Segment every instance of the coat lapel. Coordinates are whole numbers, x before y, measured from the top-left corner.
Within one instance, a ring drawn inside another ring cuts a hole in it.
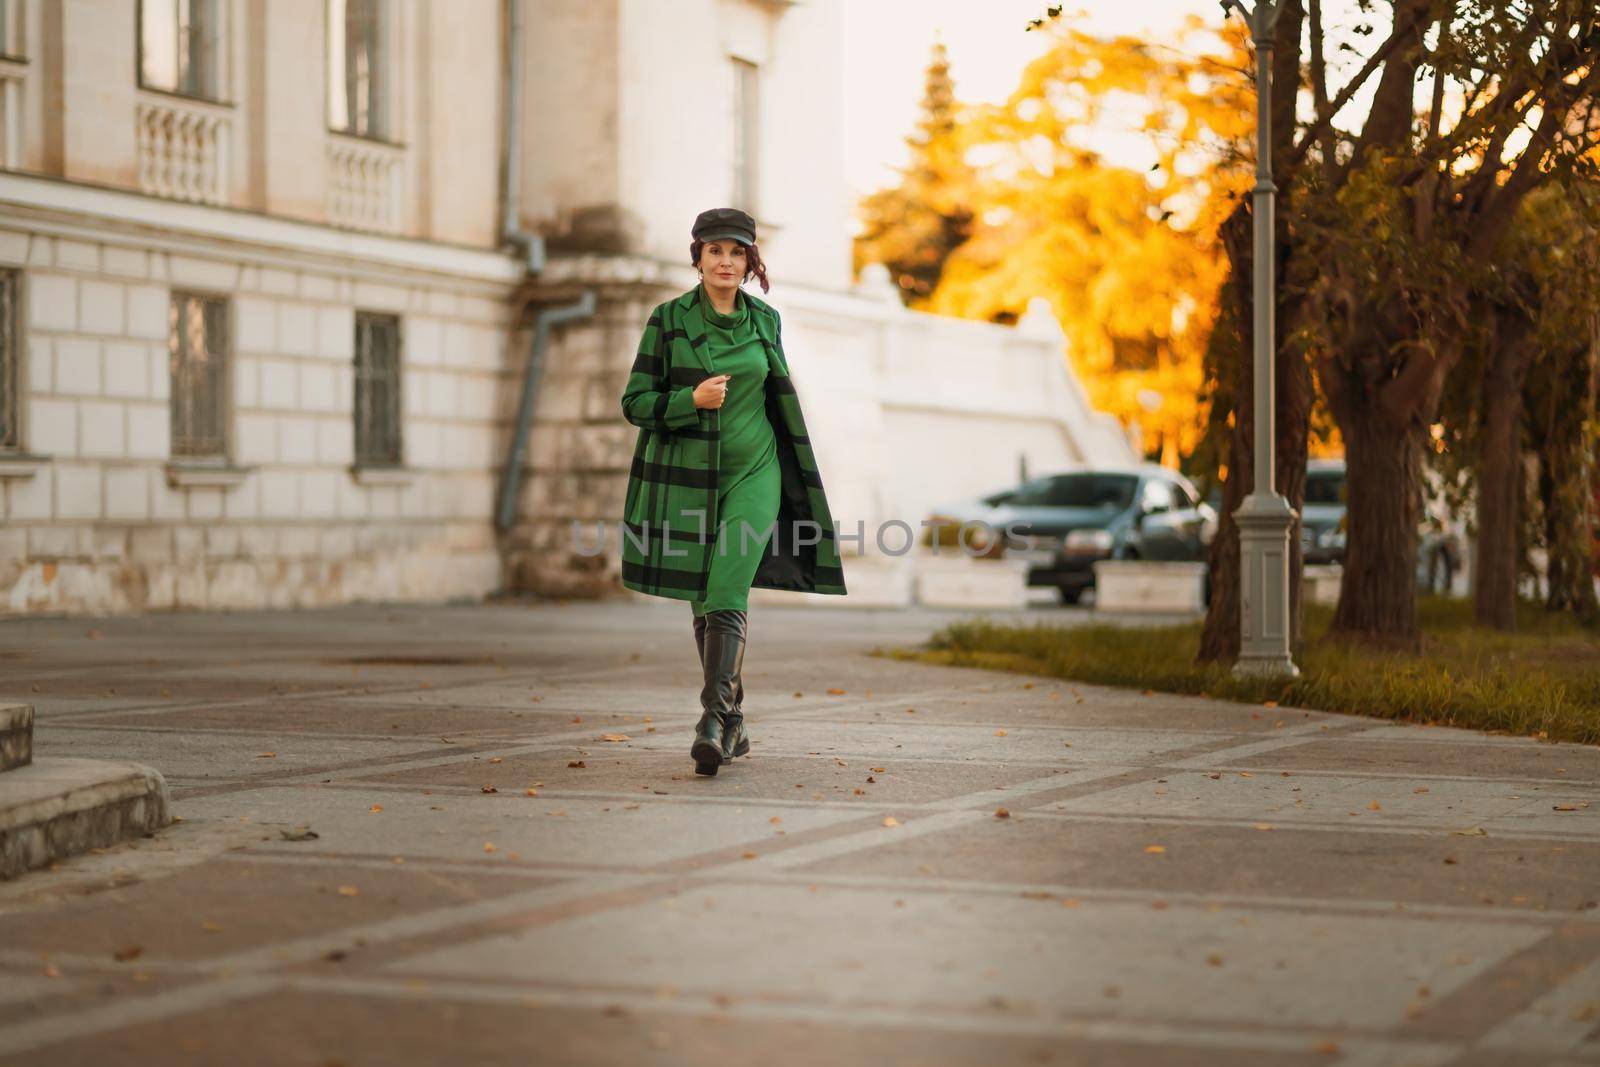
[[[706,327],[701,305],[702,295],[701,287],[697,285],[687,296],[687,306],[684,310],[681,320],[685,339],[690,347],[695,361],[709,374],[713,369],[706,341]]]
[[[706,342],[706,323],[703,311],[704,292],[702,283],[684,294],[679,303],[681,328],[695,363],[710,374],[715,371]],[[787,374],[787,369],[778,347],[776,333],[769,316],[753,305],[742,290],[735,297],[750,306],[757,332],[767,350],[769,365],[775,372]]]

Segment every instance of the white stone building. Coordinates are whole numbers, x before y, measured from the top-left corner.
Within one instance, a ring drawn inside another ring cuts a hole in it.
[[[1003,329],[906,313],[876,285],[852,288],[843,156],[842,0],[0,0],[0,614],[326,605],[354,600],[475,598],[500,591],[599,596],[616,590],[617,555],[575,552],[572,523],[617,520],[636,429],[622,421],[618,399],[649,306],[692,285],[687,227],[698,210],[731,202],[756,214],[794,371],[839,523],[920,518],[933,501],[1010,483],[1022,455],[1034,472],[1077,460],[1126,458],[1121,432],[1085,407],[1050,328]],[[526,384],[532,429],[503,512],[500,499]],[[977,384],[956,377],[976,350],[996,371]],[[543,331],[539,315],[572,307]]]

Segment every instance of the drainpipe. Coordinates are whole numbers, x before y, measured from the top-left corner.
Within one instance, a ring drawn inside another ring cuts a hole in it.
[[[507,0],[508,41],[504,117],[501,199],[501,242],[519,251],[528,278],[542,274],[546,261],[545,242],[540,235],[520,228],[520,166],[522,150],[522,120],[524,46],[523,33],[523,5],[521,0]],[[597,301],[593,290],[585,290],[574,304],[542,308],[537,314],[535,328],[528,349],[516,423],[506,459],[496,515],[496,526],[503,534],[513,524],[524,470],[528,463],[527,448],[545,352],[552,326],[593,315]]]

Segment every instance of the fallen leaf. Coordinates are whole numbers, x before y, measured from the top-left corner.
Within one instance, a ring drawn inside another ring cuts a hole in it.
[[[781,817],[774,815],[769,820],[769,824],[781,824],[782,820]]]
[[[1220,780],[1221,775],[1219,771],[1206,774],[1206,777],[1212,780]]]
[[[1274,826],[1269,823],[1254,823],[1254,829],[1261,831],[1270,831],[1274,830]]]
[[[828,688],[825,693],[832,695],[842,695],[846,693],[846,690],[841,688]]]
[[[207,932],[220,932],[222,929],[221,925],[213,921],[206,920],[201,923],[201,928]]]
[[[485,794],[491,794],[499,792],[496,786],[490,785],[485,785],[481,787],[481,792]]]
[[[1340,1045],[1337,1041],[1330,1039],[1324,1039],[1313,1046],[1313,1052],[1324,1055],[1335,1055],[1339,1053],[1341,1049]]]
[[[1009,818],[1011,814],[1008,809],[1004,807],[1001,807],[996,810],[994,814],[996,818]]]
[[[280,830],[280,834],[283,839],[289,841],[302,841],[319,839],[319,834],[307,827],[302,827],[295,830]]]
[[[871,767],[870,770],[875,773],[885,773],[885,767]]]
[[[1206,962],[1209,966],[1216,967],[1220,967],[1224,964],[1221,956],[1216,954],[1209,954],[1206,958]]]
[[[586,762],[583,760],[576,760],[568,762],[568,768],[577,768],[581,769],[586,768]]]
[[[1160,845],[1149,845],[1143,850],[1147,854],[1162,854],[1166,851],[1164,846]]]
[[[1487,832],[1480,826],[1475,826],[1470,828],[1453,831],[1454,835],[1465,836],[1487,836]]]
[[[757,853],[753,851],[746,851],[741,854],[741,858],[747,860],[753,860],[757,858]]]
[[[898,821],[892,816],[886,816],[881,824],[886,827],[893,827],[899,825]]]
[[[531,787],[526,789],[526,795],[530,797],[536,797],[539,795],[537,789]]]
[[[142,954],[142,946],[134,945],[118,950],[114,953],[114,959],[120,962],[124,962],[132,960]]]
[[[257,754],[256,758],[276,758],[276,752],[263,752]]]
[[[492,764],[497,764],[503,762],[503,758],[499,757],[493,757],[487,761]]]
[[[625,742],[631,739],[626,734],[614,733],[602,734],[601,740],[604,742]]]
[[[54,978],[62,977],[59,970],[54,964],[50,964],[45,967],[43,974],[47,977]]]
[[[1238,776],[1248,778],[1253,776],[1252,772],[1243,771],[1237,772]]]
[[[1279,702],[1275,700],[1264,700],[1261,705],[1262,707],[1275,708],[1279,706]]]
[[[338,887],[338,894],[345,897],[354,897],[360,894],[357,887],[349,885],[343,885]]]
[[[492,853],[497,851],[497,846],[492,842],[485,842],[483,846],[483,851],[486,853]]]
[[[1376,811],[1381,810],[1381,806],[1378,800],[1374,799],[1369,803],[1368,808],[1369,810]]]
[[[1559,812],[1575,812],[1583,809],[1588,805],[1570,804],[1563,803],[1553,805],[1552,810]]]
[[[369,809],[369,813],[378,813],[384,810],[382,804],[373,804]]]
[[[1001,737],[1007,736],[1007,731],[1003,729],[996,729],[994,736]]]
[[[865,779],[869,783],[876,783],[876,779],[875,776],[870,775]]]
[[[582,722],[581,716],[574,715],[571,722],[575,724]]]
[[[1429,792],[1429,788],[1425,786],[1420,786],[1413,789],[1413,794],[1425,794]]]
[[[865,796],[865,791],[858,787],[853,789],[853,795],[860,796]]]

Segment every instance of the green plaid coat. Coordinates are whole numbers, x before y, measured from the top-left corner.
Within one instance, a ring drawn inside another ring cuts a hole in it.
[[[640,428],[626,491],[621,539],[622,585],[641,592],[684,600],[704,599],[719,523],[720,409],[696,409],[693,388],[715,373],[706,346],[700,285],[653,308],[621,398],[623,417]],[[768,357],[766,411],[775,433],[782,485],[776,528],[752,580],[752,587],[843,595],[846,591],[834,525],[798,399],[782,349],[780,316],[773,307],[745,292]]]

